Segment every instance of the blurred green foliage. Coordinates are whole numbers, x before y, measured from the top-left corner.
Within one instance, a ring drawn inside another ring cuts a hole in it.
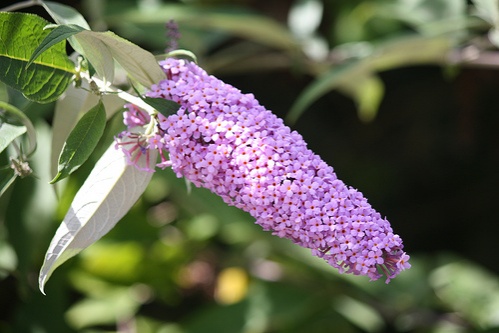
[[[301,332],[499,332],[499,269],[494,258],[494,214],[485,211],[497,191],[487,189],[497,178],[497,96],[497,75],[482,80],[483,88],[476,84],[477,74],[460,74],[451,55],[462,50],[493,51],[499,10],[497,1],[425,0],[274,0],[195,0],[175,1],[87,0],[67,2],[79,9],[96,30],[110,29],[159,55],[166,46],[165,23],[173,18],[180,26],[180,46],[195,52],[203,68],[245,90],[254,92],[259,100],[294,125],[317,152],[346,178],[346,182],[364,191],[378,209],[387,214],[395,230],[405,239],[412,267],[387,285],[337,273],[334,269],[297,246],[262,231],[248,214],[228,206],[206,190],[195,188],[191,190],[169,170],[156,173],[145,194],[113,231],[55,272],[43,297],[37,289],[37,275],[50,240],[76,192],[97,159],[95,155],[55,191],[51,185],[48,164],[53,106],[26,103],[18,93],[2,88],[0,97],[23,110],[37,127],[38,147],[31,164],[35,175],[19,180],[0,200],[0,333],[74,332],[216,333]],[[464,105],[461,109],[449,101],[449,76],[462,85],[455,100]],[[99,152],[108,145],[121,121],[118,116],[108,127]]]

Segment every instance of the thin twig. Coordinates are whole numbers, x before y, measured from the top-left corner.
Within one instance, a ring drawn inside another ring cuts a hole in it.
[[[25,1],[10,5],[1,9],[0,10],[2,12],[13,12],[18,10],[36,5],[41,5],[41,1],[39,0],[27,0],[29,1]]]
[[[475,67],[482,68],[499,69],[499,51],[484,51],[472,46],[470,46],[465,48],[451,51],[446,59],[449,64],[458,65],[464,67]]]

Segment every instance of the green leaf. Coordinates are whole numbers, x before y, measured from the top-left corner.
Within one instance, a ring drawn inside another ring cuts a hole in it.
[[[26,67],[30,66],[33,61],[45,51],[51,47],[75,34],[84,30],[82,27],[75,25],[60,25],[52,29],[42,42],[33,53],[26,66]]]
[[[41,55],[29,68],[25,68],[30,56],[50,32],[43,29],[49,22],[35,15],[20,13],[9,13],[1,12],[0,17],[0,59],[0,80],[13,88],[22,92],[26,98],[39,103],[46,103],[54,101],[63,93],[69,84],[75,71],[75,66],[67,56],[64,41],[55,45]]]
[[[43,6],[54,20],[57,23],[61,25],[71,25],[69,24],[77,25],[87,30],[91,30],[90,26],[81,14],[73,8],[62,4],[50,1],[42,1]]]
[[[343,79],[349,76],[357,70],[358,62],[344,64],[333,68],[318,78],[303,91],[298,97],[286,116],[286,120],[291,123],[294,123],[311,104],[328,92],[338,87]]]
[[[143,97],[144,102],[151,106],[159,112],[166,117],[167,117],[177,112],[180,107],[181,106],[177,103],[173,101],[161,98]]]
[[[167,53],[168,54],[162,55],[162,57],[158,60],[163,60],[170,57],[180,59],[186,59],[192,62],[197,63],[198,63],[198,61],[196,55],[192,52],[188,50],[182,49],[178,49]],[[156,59],[158,59],[158,56],[155,56]]]
[[[164,4],[152,11],[137,11],[136,8],[128,8],[123,10],[124,6],[122,1],[109,1],[109,8],[115,8],[119,7],[120,11],[109,11],[111,14],[106,17],[106,21],[112,24],[127,22],[127,24],[147,25],[158,24],[164,25],[165,17],[175,20],[179,25],[188,29],[198,29],[205,30],[220,31],[278,49],[282,49],[288,51],[297,51],[299,48],[299,44],[292,34],[288,30],[285,26],[274,20],[264,16],[247,12],[242,12],[241,10],[213,9],[201,6],[188,6],[172,4]]]
[[[472,0],[476,10],[476,15],[477,15],[489,23],[497,28],[499,24],[499,0]]]
[[[307,87],[298,97],[287,115],[286,120],[291,123],[295,122],[311,104],[328,92],[334,89],[338,89],[352,97],[359,107],[359,115],[365,120],[372,119],[382,98],[383,90],[382,83],[373,73],[402,66],[431,63],[438,64],[444,62],[448,51],[451,47],[451,41],[445,37],[435,37],[431,38],[415,35],[410,35],[386,42],[373,49],[364,57],[332,68],[320,76]]]
[[[499,283],[498,276],[492,272],[488,271],[474,263],[461,258],[449,258],[429,275],[429,282],[440,302],[453,311],[453,312],[458,313],[469,322],[475,324],[479,327],[497,327],[497,310],[499,306]]]
[[[181,105],[173,101],[162,98],[144,97],[134,85],[132,84],[133,89],[140,99],[141,99],[147,104],[152,107],[166,117],[167,117],[177,112]]]
[[[143,86],[148,87],[166,78],[166,77],[155,58],[151,53],[109,31],[105,32],[97,32],[85,30],[74,36],[82,47],[83,54],[95,69],[98,75],[108,82],[112,82],[114,75],[114,67],[112,64],[113,58],[120,64],[130,77],[138,82]]]
[[[42,1],[43,6],[57,24],[62,25],[76,25],[81,27],[87,30],[91,30],[90,26],[81,14],[73,8],[62,4],[50,1]],[[73,49],[82,55],[82,49],[80,45],[74,36],[70,36],[68,40]]]
[[[103,103],[100,100],[99,103],[82,117],[68,137],[59,158],[59,163],[58,172],[54,179],[50,182],[52,184],[66,177],[79,168],[88,158],[95,148],[104,131],[106,120],[106,115]]]
[[[106,112],[106,119],[108,119],[123,107],[124,101],[115,94],[110,94],[98,96],[88,91],[90,89],[87,81],[82,81],[82,89],[70,85],[63,96],[57,100],[52,121],[53,134],[52,135],[50,164],[51,166],[51,177],[54,178],[58,171],[58,163],[59,157],[65,142],[78,121],[79,117],[98,103],[100,98],[104,105]]]
[[[13,183],[17,177],[14,170],[10,166],[6,166],[8,167],[0,168],[0,197],[3,197],[2,196]]]
[[[344,82],[339,89],[348,95],[353,97],[357,105],[359,118],[363,121],[367,122],[371,121],[375,118],[384,93],[384,85],[382,81],[378,76],[368,73],[363,73],[357,79],[350,82]]]
[[[18,137],[26,133],[26,127],[24,126],[18,126],[12,125],[8,123],[2,123],[0,120],[0,153],[5,149],[6,149],[9,144]]]
[[[24,149],[26,156],[29,156],[35,151],[37,143],[36,136],[36,131],[32,123],[28,117],[20,110],[14,106],[5,102],[0,101],[0,109],[5,110],[8,118],[18,121],[26,128],[28,140],[28,148]]]
[[[9,100],[9,96],[6,83],[0,82],[0,101],[8,102]]]

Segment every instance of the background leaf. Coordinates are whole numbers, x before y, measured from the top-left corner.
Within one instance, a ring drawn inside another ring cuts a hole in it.
[[[231,10],[228,8],[222,9],[214,7],[194,6],[187,7],[182,5],[170,4],[164,4],[152,10],[145,8],[139,12],[133,9],[112,13],[106,17],[107,21],[113,24],[117,22],[121,22],[125,21],[132,24],[144,25],[159,24],[163,26],[165,22],[165,17],[175,20],[181,26],[187,26],[191,28],[205,30],[214,30],[239,37],[251,40],[255,42],[275,48],[291,51],[298,51],[298,42],[288,30],[281,24],[274,20],[264,16],[253,13],[235,9]],[[114,5],[123,7],[122,2],[113,2]]]
[[[475,7],[476,15],[477,15],[489,23],[497,28],[499,25],[499,0],[471,0]]]
[[[66,141],[60,156],[59,161],[58,173],[50,183],[54,183],[66,177],[79,168],[88,158],[94,150],[102,135],[103,134],[106,122],[106,113],[102,101],[99,101],[99,103],[85,114],[76,125]]]
[[[42,103],[47,103],[56,100],[65,90],[75,72],[74,65],[67,57],[64,41],[57,44],[41,55],[30,68],[24,68],[31,55],[50,31],[42,30],[49,22],[35,15],[19,13],[0,13],[0,43],[0,80],[23,93],[30,100]]]
[[[294,123],[310,105],[329,91],[338,89],[352,97],[359,107],[359,115],[365,120],[370,120],[374,116],[383,96],[383,83],[372,74],[374,73],[387,70],[396,66],[443,62],[451,45],[447,38],[439,37],[428,38],[416,35],[412,35],[388,41],[368,50],[363,57],[331,67],[330,70],[319,76],[298,96],[286,117],[287,121]],[[425,52],[418,52],[424,48]]]
[[[115,148],[114,142],[99,160],[81,188],[76,195],[68,211],[51,242],[46,254],[44,262],[39,275],[39,288],[43,292],[45,284],[55,269],[67,260],[99,239],[115,226],[118,221],[125,215],[142,194],[152,177],[152,172],[141,171],[136,167],[128,164],[122,150]],[[151,156],[147,163],[144,155],[138,163],[144,167],[149,161],[148,167],[153,167],[156,161],[156,156]]]

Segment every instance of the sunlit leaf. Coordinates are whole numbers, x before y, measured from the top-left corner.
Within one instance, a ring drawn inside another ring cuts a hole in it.
[[[476,10],[476,15],[477,15],[495,27],[499,28],[499,0],[472,0]]]
[[[60,156],[59,159],[58,173],[50,183],[54,183],[66,177],[79,168],[88,158],[94,150],[104,131],[106,120],[106,114],[103,103],[100,100],[99,103],[85,114],[80,120],[70,134],[66,141]]]
[[[56,23],[60,25],[70,25],[70,24],[79,26],[87,30],[91,30],[90,26],[81,14],[73,8],[62,4],[50,1],[42,1],[42,5],[47,11]],[[78,53],[82,54],[82,50],[80,45],[76,39],[71,35],[68,40],[71,45]]]
[[[116,149],[114,142],[99,160],[85,182],[76,195],[66,215],[51,242],[46,254],[44,262],[39,275],[39,288],[43,292],[45,284],[55,269],[67,260],[99,239],[115,226],[118,221],[126,214],[144,191],[152,177],[152,173],[140,170],[136,167],[127,163],[126,158],[121,149]],[[156,153],[152,152],[148,159],[144,154],[138,161],[139,166],[153,168],[156,160]]]
[[[0,32],[0,80],[13,88],[21,91],[28,99],[42,103],[54,101],[63,93],[70,82],[75,70],[74,65],[67,56],[64,41],[55,45],[41,55],[29,68],[25,67],[31,55],[50,31],[42,30],[49,22],[35,15],[20,13],[8,13],[2,12],[0,16],[0,24],[2,28]]]
[[[114,77],[114,71],[113,58],[120,64],[130,77],[144,86],[148,87],[166,78],[155,58],[151,53],[109,31],[105,32],[97,32],[85,30],[75,35],[83,50],[83,54],[92,65],[100,76],[108,82],[112,81]]]
[[[74,36],[82,48],[82,54],[90,64],[92,68],[96,73],[97,75],[107,82],[111,82],[114,80],[115,66],[112,52],[103,42],[93,37],[94,32],[90,31],[84,31]]]
[[[72,24],[77,25],[87,30],[90,30],[90,26],[84,18],[78,11],[73,8],[63,4],[51,1],[42,1],[43,6],[51,16],[55,22],[61,25]]]

